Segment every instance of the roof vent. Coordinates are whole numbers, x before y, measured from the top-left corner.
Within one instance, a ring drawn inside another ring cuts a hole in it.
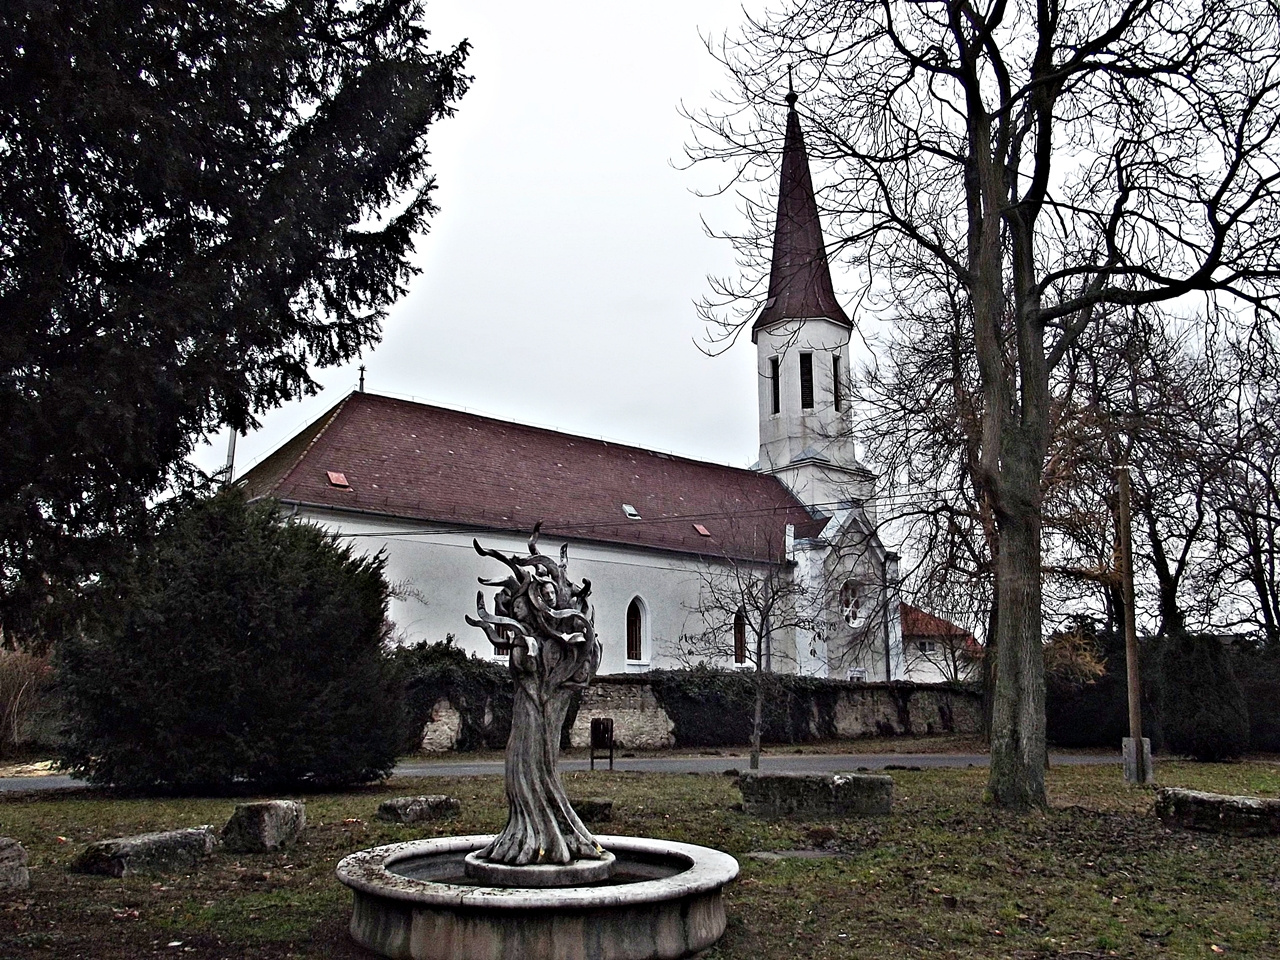
[[[711,537],[712,535],[707,527],[699,523],[694,523],[693,526],[698,534],[703,537]]]
[[[623,503],[622,506],[623,511],[627,518],[633,520],[640,520],[642,519],[641,515],[635,507],[631,504]]]
[[[350,485],[344,473],[336,471],[326,471],[329,482],[332,486],[349,489]]]

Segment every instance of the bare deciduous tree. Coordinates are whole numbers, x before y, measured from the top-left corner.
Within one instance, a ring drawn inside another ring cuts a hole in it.
[[[937,0],[933,2],[795,0],[783,12],[749,24],[741,38],[719,49],[734,78],[740,113],[703,117],[697,156],[758,161],[775,143],[778,112],[772,108],[783,66],[794,62],[805,81],[811,156],[830,160],[836,177],[822,199],[844,256],[863,269],[868,309],[939,299],[938,276],[958,283],[970,318],[961,345],[976,365],[982,402],[977,481],[994,514],[1000,542],[996,563],[996,683],[988,792],[994,804],[1015,808],[1044,805],[1045,741],[1041,613],[1042,481],[1051,438],[1050,376],[1101,313],[1202,295],[1202,310],[1225,316],[1234,308],[1270,320],[1280,278],[1280,144],[1280,14],[1273,0],[1175,3],[1164,0]]]

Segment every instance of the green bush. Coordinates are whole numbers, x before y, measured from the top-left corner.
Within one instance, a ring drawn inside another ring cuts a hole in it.
[[[1236,680],[1227,654],[1217,637],[1180,631],[1166,638],[1163,660],[1164,684],[1162,714],[1165,745],[1171,752],[1188,755],[1199,761],[1219,761],[1240,756],[1249,746],[1249,719],[1240,684]]]
[[[1233,670],[1240,683],[1244,695],[1250,728],[1250,746],[1253,751],[1280,752],[1280,652],[1273,650],[1244,650],[1233,655]]]
[[[273,502],[247,503],[240,492],[228,491],[174,512],[116,582],[105,583],[103,593],[112,598],[81,637],[63,646],[59,667],[68,719],[62,765],[93,782],[149,792],[234,792],[308,786],[332,787],[381,779],[393,768],[400,732],[400,709],[390,662],[382,650],[388,594],[383,556],[359,557],[335,538],[310,524],[281,522]]]

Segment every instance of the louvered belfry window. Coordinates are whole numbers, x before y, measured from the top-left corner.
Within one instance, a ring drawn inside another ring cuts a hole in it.
[[[843,405],[843,400],[841,378],[840,356],[835,353],[832,357],[833,389],[833,398],[835,410],[840,411]]]
[[[814,405],[813,369],[811,353],[801,353],[799,357],[800,363],[800,381],[801,403],[802,409],[812,409]]]
[[[626,634],[627,642],[626,659],[632,661],[642,661],[642,614],[638,600],[633,599],[627,609],[626,622]]]
[[[744,664],[747,660],[746,624],[744,612],[740,609],[735,614],[733,624],[734,660],[735,664]]]
[[[771,357],[770,362],[771,409],[772,414],[778,414],[780,411],[780,363],[778,357]]]

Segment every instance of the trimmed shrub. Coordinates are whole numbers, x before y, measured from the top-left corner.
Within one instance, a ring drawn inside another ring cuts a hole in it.
[[[68,718],[62,765],[91,782],[150,792],[241,792],[311,786],[334,787],[384,778],[394,764],[401,726],[393,672],[383,649],[388,591],[382,556],[362,557],[316,526],[282,521],[273,502],[249,503],[234,489],[175,511],[117,581],[105,584],[104,595],[114,597],[80,638],[65,643],[59,667]]]
[[[1240,684],[1236,680],[1227,654],[1217,637],[1180,631],[1166,638],[1163,660],[1164,687],[1162,709],[1164,740],[1168,750],[1202,761],[1219,761],[1240,756],[1249,746],[1249,720]]]
[[[1064,747],[1118,749],[1123,738],[1129,737],[1127,680],[1124,637],[1112,632],[1095,632],[1091,636],[1105,669],[1101,676],[1091,679],[1087,675],[1049,672],[1046,677],[1046,728],[1048,741],[1055,746]],[[1161,746],[1160,699],[1161,681],[1161,662],[1155,642],[1148,640],[1140,645],[1140,673],[1143,691],[1143,732],[1157,751]]]
[[[1243,691],[1250,728],[1250,748],[1255,751],[1280,752],[1280,654],[1273,650],[1243,651],[1232,654],[1232,667]]]

